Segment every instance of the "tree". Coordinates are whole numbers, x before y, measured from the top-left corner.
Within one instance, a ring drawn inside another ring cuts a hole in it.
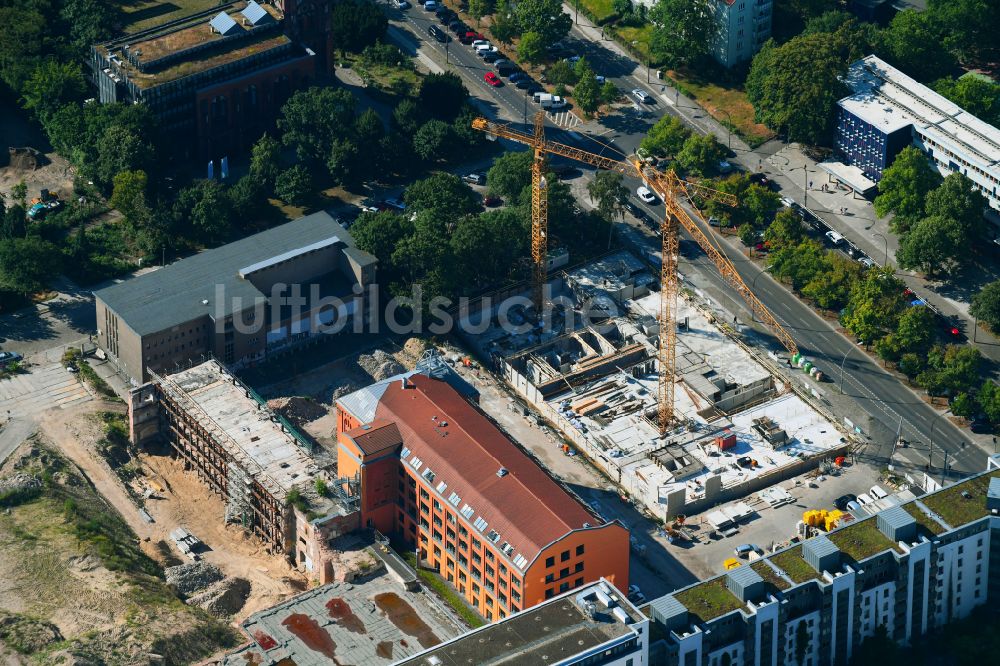
[[[970,391],[980,379],[981,354],[977,348],[967,345],[935,345],[927,355],[927,367],[916,378],[917,383],[931,395],[956,394]]]
[[[60,62],[51,58],[35,68],[30,77],[25,83],[22,91],[24,108],[32,112],[44,126],[58,109],[68,104],[81,101],[86,93],[86,84],[80,66],[73,62]]]
[[[134,170],[147,171],[153,160],[153,146],[142,139],[140,135],[131,129],[117,124],[109,126],[99,140],[96,147],[97,153],[96,160],[90,170],[95,181],[104,188],[111,184],[114,176],[123,171]]]
[[[577,73],[567,60],[558,60],[546,68],[545,73],[546,79],[551,83],[557,86],[562,85],[571,85],[577,83]]]
[[[416,133],[413,138],[413,147],[416,155],[427,162],[433,162],[445,159],[451,151],[453,133],[450,125],[440,120],[432,119],[425,123]]]
[[[718,142],[714,134],[699,135],[695,133],[687,138],[677,156],[677,161],[687,170],[703,175],[715,173],[718,169],[718,164],[726,155],[726,148]]]
[[[511,44],[513,39],[521,33],[515,17],[509,6],[506,2],[498,3],[497,9],[493,15],[490,30],[495,39],[502,44],[507,45]]]
[[[739,202],[738,206],[743,218],[755,229],[764,229],[782,206],[780,195],[755,183],[751,183],[739,196]]]
[[[508,278],[518,259],[527,254],[530,235],[522,217],[516,209],[506,208],[488,211],[478,216],[466,216],[459,220],[450,240],[453,255],[457,264],[457,274],[469,280],[469,287],[481,287],[494,286]]]
[[[936,326],[936,315],[928,308],[924,306],[913,306],[905,309],[899,318],[896,330],[892,331],[876,343],[875,350],[882,359],[889,361],[898,361],[903,355],[910,353],[925,355],[934,342]]]
[[[927,10],[931,23],[939,27],[944,36],[943,47],[964,61],[979,59],[988,60],[996,55],[995,32],[1000,23],[1000,6],[991,0],[930,0]]]
[[[994,330],[1000,330],[1000,279],[987,284],[978,291],[971,299],[970,314],[986,323]]]
[[[780,46],[770,39],[753,59],[746,83],[746,94],[754,108],[756,120],[777,131],[787,133],[789,140],[820,144],[828,139],[836,102],[846,91],[839,78],[846,73],[846,62],[838,52],[838,44],[832,36],[827,34],[811,34],[797,37]]]
[[[951,410],[954,415],[964,418],[970,418],[976,413],[976,404],[972,397],[966,392],[962,392],[957,395],[950,403]]]
[[[583,111],[589,115],[596,111],[601,104],[600,89],[594,72],[585,59],[581,58],[576,65],[576,73],[578,82],[574,88],[573,93],[574,99]]]
[[[957,79],[947,78],[940,79],[933,84],[934,90],[977,117],[992,125],[1000,125],[1000,84],[972,75],[966,75]]]
[[[325,162],[336,139],[344,138],[354,125],[356,99],[346,88],[312,87],[297,92],[283,105],[277,125],[282,132],[282,144],[294,148],[299,159],[317,165]],[[336,7],[344,6],[338,3]]]
[[[826,267],[822,266],[802,288],[802,294],[807,298],[812,299],[819,308],[827,310],[836,311],[848,303],[853,284],[860,279],[861,269],[858,263],[840,254],[828,251],[825,255]]]
[[[338,185],[349,187],[361,184],[364,180],[368,170],[364,168],[365,161],[357,144],[352,139],[339,139],[334,141],[326,165],[332,181]]]
[[[619,90],[615,84],[610,80],[606,80],[602,85],[600,89],[600,95],[601,101],[605,104],[611,104],[617,101],[621,95]]]
[[[376,3],[359,0],[343,0],[332,5],[329,19],[330,31],[335,47],[343,53],[347,51],[359,53],[367,46],[375,43],[385,36],[388,24],[388,20]]]
[[[992,424],[996,424],[1000,423],[1000,387],[992,380],[986,380],[980,389],[977,395],[977,401],[984,413]]]
[[[927,216],[940,216],[954,219],[962,229],[966,244],[973,238],[982,234],[985,221],[983,215],[988,203],[972,181],[961,173],[955,172],[948,175],[937,188],[930,191],[926,197],[924,209]]]
[[[60,17],[69,27],[69,35],[75,47],[80,50],[86,49],[113,36],[116,26],[120,25],[121,10],[117,3],[110,3],[99,0],[64,0],[60,13]]]
[[[147,175],[144,171],[139,170],[135,171],[121,171],[113,177],[113,189],[109,204],[121,212],[126,223],[133,229],[137,228],[149,217],[150,213],[146,200]]]
[[[908,9],[895,15],[884,34],[885,51],[890,62],[918,80],[928,82],[935,80],[947,75],[956,68],[957,63],[953,55],[942,47],[944,32],[929,13]]]
[[[777,279],[789,281],[794,289],[801,292],[804,286],[813,280],[815,276],[829,269],[827,254],[821,243],[812,239],[808,239],[796,245],[786,245],[771,253],[769,270]]]
[[[42,290],[59,271],[59,253],[57,248],[51,243],[34,236],[23,238],[13,238],[0,241],[0,290],[25,295]]]
[[[249,173],[263,187],[269,191],[273,190],[274,184],[280,170],[280,144],[266,132],[255,144],[252,149],[250,162]]]
[[[485,15],[489,14],[491,9],[489,0],[468,0],[468,12],[477,22],[477,26],[479,25],[481,20]]]
[[[560,40],[567,35],[572,25],[572,16],[563,12],[561,0],[521,0],[517,3],[515,14],[518,24],[525,34],[529,32],[536,33],[540,37],[542,44],[545,48]]]
[[[224,186],[215,180],[200,180],[193,188],[196,192],[195,202],[190,212],[190,225],[198,233],[200,238],[212,242],[220,240],[230,233],[233,213],[232,203]]]
[[[595,203],[597,210],[602,217],[610,222],[615,219],[624,220],[625,206],[629,199],[630,189],[624,185],[622,174],[615,172],[602,170],[598,172],[594,178],[587,186],[588,194],[591,202]]]
[[[537,64],[543,62],[546,57],[546,46],[544,41],[539,33],[531,31],[527,31],[522,34],[521,39],[518,45],[518,55],[519,59],[532,64]]]
[[[413,232],[413,226],[408,215],[403,215],[393,211],[382,211],[382,212],[362,214],[351,228],[351,234],[359,248],[369,252],[377,258],[381,267],[380,272],[385,271],[391,274],[392,270],[390,260],[396,246]]]
[[[896,255],[897,261],[902,268],[919,270],[929,275],[936,275],[941,268],[954,268],[964,260],[968,260],[968,240],[960,223],[955,218],[933,215],[922,220],[909,230],[903,237]]]
[[[691,131],[680,118],[669,114],[662,116],[649,131],[647,135],[642,141],[640,146],[643,150],[651,155],[674,157],[679,153],[685,142],[691,135]]]
[[[393,111],[393,121],[398,129],[403,133],[411,135],[416,132],[425,119],[417,103],[410,98],[404,98],[398,103]]]
[[[420,108],[436,118],[450,121],[455,118],[470,95],[458,75],[453,72],[445,72],[439,74],[433,73],[424,77],[420,90],[419,97]]]
[[[897,233],[904,233],[923,215],[925,200],[929,192],[940,182],[940,178],[931,166],[925,155],[918,149],[912,146],[907,146],[895,158],[892,164],[883,172],[883,176],[879,183],[879,193],[874,202],[875,212],[881,217],[891,212],[895,214],[892,224],[893,230]]]
[[[242,221],[247,221],[257,215],[260,206],[266,202],[268,191],[260,181],[249,174],[242,177],[229,189],[228,193],[234,213],[234,216]]]
[[[301,164],[298,164],[280,173],[276,180],[275,193],[282,201],[294,205],[301,205],[313,190],[313,182],[309,170]]]
[[[789,245],[794,246],[801,242],[805,237],[806,232],[800,216],[793,210],[789,208],[783,208],[777,214],[774,219],[764,232],[764,240],[773,251]]]
[[[512,204],[518,204],[520,195],[531,185],[531,166],[533,159],[531,151],[519,151],[517,152],[505,152],[495,159],[492,166],[487,173],[487,182],[490,193],[500,196]]]
[[[403,198],[409,208],[416,212],[427,211],[435,211],[439,216],[453,219],[479,211],[481,207],[479,196],[455,174],[436,172],[426,178],[417,181],[408,186],[404,192]]]
[[[654,25],[649,47],[653,55],[668,66],[673,67],[691,63],[708,54],[718,29],[713,10],[708,0],[658,0],[649,13],[649,20]]]
[[[877,267],[868,270],[863,279],[856,281],[851,289],[850,298],[842,316],[841,321],[846,328],[867,344],[879,339],[888,331],[895,327],[900,314],[906,306],[904,298],[904,285],[894,274],[893,267]]]

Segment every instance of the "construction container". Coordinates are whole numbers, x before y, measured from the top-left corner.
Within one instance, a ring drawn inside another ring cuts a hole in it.
[[[808,374],[814,366],[811,362],[807,361],[802,367],[803,371]]]
[[[722,434],[715,436],[715,443],[718,447],[720,451],[724,451],[736,446],[737,440],[736,435],[727,429]]]
[[[802,354],[800,352],[796,352],[792,357],[790,362],[794,365],[798,365],[799,360],[802,358]]]

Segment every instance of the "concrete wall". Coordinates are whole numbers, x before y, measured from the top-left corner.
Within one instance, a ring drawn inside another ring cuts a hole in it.
[[[113,364],[117,366],[119,370],[135,380],[137,386],[149,378],[144,376],[143,353],[143,342],[141,337],[121,318],[99,298],[95,297],[96,317],[98,332],[97,340],[98,346],[106,352]]]
[[[247,276],[248,281],[263,293],[266,297],[270,298],[272,288],[275,284],[282,283],[287,285],[300,284],[320,277],[337,269],[339,258],[342,252],[343,242],[334,245],[307,253],[254,272]]]

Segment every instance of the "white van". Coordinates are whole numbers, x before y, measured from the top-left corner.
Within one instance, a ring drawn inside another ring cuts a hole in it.
[[[543,100],[551,100],[553,96],[548,93],[539,92],[533,93],[533,102],[537,104],[541,104]]]
[[[870,495],[876,499],[883,499],[888,496],[888,493],[878,485],[873,485],[869,491]]]

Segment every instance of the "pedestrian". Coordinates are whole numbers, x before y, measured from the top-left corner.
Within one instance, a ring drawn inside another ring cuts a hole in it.
[[[811,189],[813,188],[813,181],[810,180],[808,183],[808,188]]]

